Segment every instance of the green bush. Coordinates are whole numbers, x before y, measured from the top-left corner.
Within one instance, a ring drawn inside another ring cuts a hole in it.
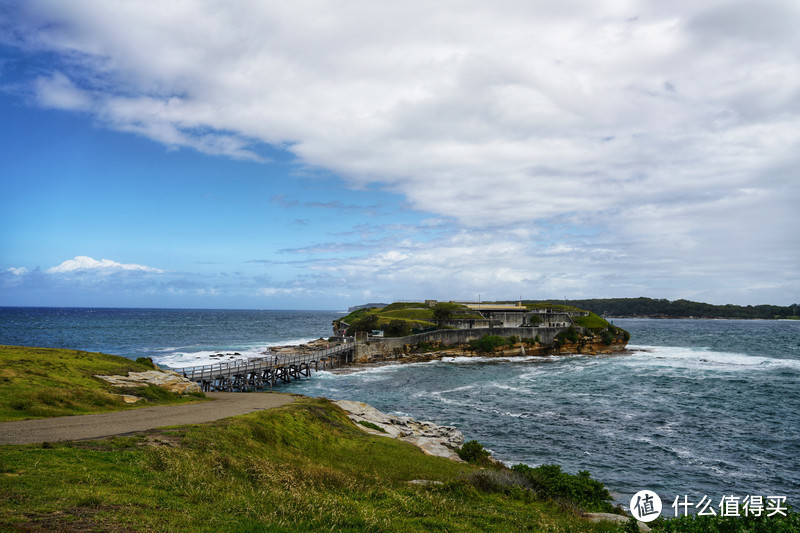
[[[785,516],[778,514],[768,517],[766,512],[760,516],[744,515],[736,517],[708,516],[691,515],[665,519],[663,517],[650,524],[656,531],[668,533],[703,533],[710,532],[753,533],[791,533],[800,531],[800,514],[796,513],[789,509]]]
[[[497,335],[486,335],[481,338],[470,342],[470,347],[478,352],[487,353],[492,352],[495,348],[507,345],[509,340]]]
[[[614,334],[607,330],[604,330],[601,336],[603,343],[607,345],[611,345],[613,342],[614,338]]]
[[[548,464],[533,468],[523,464],[519,464],[512,467],[514,471],[524,476],[530,485],[539,495],[558,501],[568,502],[586,511],[595,512],[612,512],[611,496],[607,489],[598,481],[591,478],[588,471],[580,471],[575,475],[563,472],[560,465]]]
[[[365,420],[361,420],[357,422],[363,426],[373,430],[378,431],[382,433],[388,433],[384,429],[374,423]]]
[[[411,334],[411,327],[407,322],[403,320],[396,319],[390,321],[383,329],[385,337],[400,337],[407,336]]]
[[[374,314],[370,314],[357,319],[351,323],[347,331],[347,335],[351,336],[358,332],[363,331],[369,333],[373,330],[377,329],[378,316]]]
[[[463,460],[469,463],[478,464],[489,464],[490,453],[476,440],[469,440],[457,452],[458,456]]]
[[[449,302],[438,302],[433,308],[433,320],[438,324],[451,319],[456,311],[462,309],[462,305]]]
[[[437,351],[438,346],[432,342],[422,341],[417,343],[415,351],[420,352],[424,352]]]
[[[144,365],[150,368],[155,369],[156,369],[156,367],[154,363],[150,357],[138,357],[137,359],[136,357],[136,362]]]
[[[562,344],[566,341],[573,343],[579,342],[579,335],[574,326],[570,326],[570,327],[563,331],[559,332],[556,336],[556,340],[561,340]]]

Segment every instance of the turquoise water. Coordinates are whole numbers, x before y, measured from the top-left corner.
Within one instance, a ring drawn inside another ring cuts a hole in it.
[[[617,319],[613,322],[632,333],[629,353],[607,356],[576,356],[514,359],[458,358],[426,363],[382,366],[340,373],[318,372],[309,379],[280,388],[286,392],[365,401],[384,411],[458,426],[468,439],[477,439],[505,463],[559,463],[568,471],[588,470],[616,493],[622,503],[641,488],[658,491],[667,506],[680,494],[699,501],[704,494],[716,502],[724,495],[779,495],[796,507],[800,504],[800,322],[754,321]],[[202,362],[215,352],[239,352],[241,357],[258,354],[269,346],[329,336],[330,321],[343,313],[316,311],[241,311],[0,309],[0,343],[85,349],[136,357],[145,355],[167,364]]]

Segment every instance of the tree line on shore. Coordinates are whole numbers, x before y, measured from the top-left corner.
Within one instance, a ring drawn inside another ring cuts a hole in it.
[[[601,316],[629,317],[670,318],[728,318],[751,319],[800,319],[800,304],[785,306],[768,305],[742,306],[729,304],[725,305],[717,305],[681,299],[672,301],[666,299],[640,298],[622,298],[571,300],[557,301],[561,303],[591,311]],[[527,300],[522,303],[545,303],[545,300]]]

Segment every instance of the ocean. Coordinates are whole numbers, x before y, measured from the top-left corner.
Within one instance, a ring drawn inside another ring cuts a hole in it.
[[[505,358],[451,358],[423,363],[354,367],[342,371],[313,373],[311,378],[281,386],[278,390],[313,396],[364,401],[386,412],[457,426],[468,439],[476,439],[506,464],[559,464],[570,473],[587,470],[610,489],[618,502],[627,504],[633,494],[643,489],[655,490],[662,498],[666,511],[677,496],[697,502],[704,496],[718,503],[723,496],[780,496],[796,508],[800,503],[800,321],[614,319],[614,323],[632,333],[628,352],[614,355]],[[224,353],[232,359],[258,356],[270,346],[298,343],[330,335],[331,321],[345,313],[325,311],[258,311],[0,308],[0,344],[72,348],[134,357],[149,356],[162,365],[177,367],[211,362],[213,354]]]

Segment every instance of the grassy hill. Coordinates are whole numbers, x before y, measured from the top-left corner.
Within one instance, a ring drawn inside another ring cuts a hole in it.
[[[3,446],[0,461],[0,529],[36,530],[111,531],[509,531],[535,530],[568,531],[612,531],[607,525],[592,525],[582,518],[575,504],[565,500],[558,501],[513,483],[520,478],[509,469],[487,469],[424,455],[418,448],[407,443],[362,432],[336,406],[323,399],[302,398],[292,405],[230,419],[214,424],[92,442],[38,446]],[[411,480],[424,480],[425,484],[411,484]]]
[[[71,350],[6,346],[0,346],[0,421],[27,419],[113,411],[149,405],[177,403],[201,400],[198,396],[181,396],[153,386],[131,390],[114,387],[93,375],[125,375],[129,372],[142,372],[154,369],[147,359],[136,361],[119,356]],[[125,404],[119,394],[131,394],[148,399],[147,403]]]

